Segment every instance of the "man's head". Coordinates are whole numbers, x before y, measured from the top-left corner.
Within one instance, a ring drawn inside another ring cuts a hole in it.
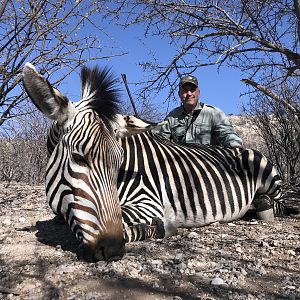
[[[196,86],[197,88],[198,86],[198,81],[196,77],[194,76],[188,75],[190,76],[185,76],[180,79],[179,87],[182,87],[184,84],[189,83],[190,83]]]
[[[198,81],[196,77],[190,75],[188,76],[182,77],[179,84],[179,96],[183,105],[184,109],[186,113],[192,113],[196,106],[199,100],[200,94],[200,92],[198,86]]]

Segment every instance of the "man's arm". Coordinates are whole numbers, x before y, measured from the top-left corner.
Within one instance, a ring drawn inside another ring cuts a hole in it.
[[[159,134],[163,137],[169,140],[171,140],[171,132],[170,125],[168,117],[164,120],[167,121],[163,126],[162,124],[161,130],[160,128]]]
[[[214,115],[214,123],[213,130],[215,134],[219,144],[226,147],[243,147],[243,143],[241,138],[238,135],[232,126],[232,125],[226,116],[224,112],[218,109],[216,109],[216,111]]]

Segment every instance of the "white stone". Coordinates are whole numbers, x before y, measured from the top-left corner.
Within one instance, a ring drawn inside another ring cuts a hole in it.
[[[198,233],[194,232],[190,232],[187,236],[187,238],[193,239],[197,239],[199,237]]]
[[[241,274],[245,276],[248,274],[246,270],[245,269],[241,269]]]
[[[153,267],[157,267],[157,268],[161,267],[163,263],[162,260],[158,259],[157,260],[153,260],[152,259],[151,264]]]
[[[296,289],[296,286],[287,286],[287,289],[294,290]]]
[[[2,225],[7,226],[11,225],[12,222],[10,221],[12,220],[6,219],[2,221]]]
[[[239,246],[238,247],[237,246],[235,250],[237,251],[235,252],[242,253],[243,252],[242,248]]]
[[[219,278],[220,277],[216,277],[212,279],[211,282],[212,285],[223,285],[224,283],[223,279]]]
[[[293,250],[287,250],[287,254],[292,255],[290,256],[295,256],[296,254],[297,253]]]

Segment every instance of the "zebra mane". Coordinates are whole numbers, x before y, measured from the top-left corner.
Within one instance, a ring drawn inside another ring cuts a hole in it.
[[[117,86],[118,81],[112,73],[110,68],[106,67],[102,68],[97,67],[89,68],[85,66],[81,68],[81,99],[80,104],[76,107],[81,108],[90,108],[96,111],[100,116],[104,122],[106,126],[110,127],[111,122],[114,118],[117,113],[119,108],[120,90]]]

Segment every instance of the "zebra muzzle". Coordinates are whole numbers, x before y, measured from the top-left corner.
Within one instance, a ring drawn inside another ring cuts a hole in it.
[[[101,260],[110,261],[120,260],[123,256],[125,252],[125,239],[119,240],[120,239],[110,238],[106,238],[105,240],[98,243],[95,249],[94,256],[95,260],[97,261]]]
[[[95,262],[103,260],[106,261],[115,261],[121,259],[125,253],[125,239],[106,238],[105,240],[98,242],[96,246],[87,244],[83,242],[78,246],[77,253],[77,258],[89,262]]]

